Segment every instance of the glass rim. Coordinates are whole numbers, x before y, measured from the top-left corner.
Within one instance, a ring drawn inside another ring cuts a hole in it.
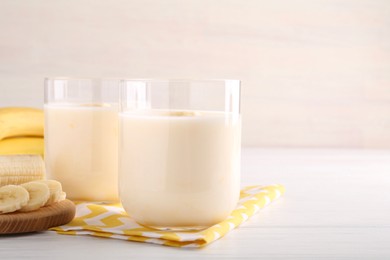
[[[126,82],[130,81],[139,82],[149,82],[153,83],[172,82],[189,82],[187,83],[194,82],[211,82],[209,83],[216,82],[221,82],[234,81],[241,84],[241,80],[235,79],[222,79],[214,78],[210,79],[198,78],[200,79],[192,78],[165,78],[167,79],[159,78],[124,78],[120,80],[122,81],[126,81]]]
[[[157,82],[214,82],[235,81],[241,83],[241,80],[237,79],[227,78],[228,79],[218,78],[209,78],[211,79],[202,78],[196,79],[198,78],[132,78],[110,77],[106,77],[102,78],[94,77],[79,77],[56,76],[52,77],[44,77],[44,80],[110,80],[131,81],[136,81]]]
[[[104,78],[90,77],[92,78],[84,77],[45,77],[44,79],[45,81],[50,80],[91,80],[96,81],[94,80],[103,81],[110,81],[114,80],[119,81],[124,80],[121,78],[109,78],[111,77]]]

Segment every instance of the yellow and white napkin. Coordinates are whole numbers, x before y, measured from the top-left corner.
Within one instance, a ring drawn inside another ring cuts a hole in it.
[[[60,234],[77,235],[88,235],[109,238],[158,244],[169,246],[182,247],[202,247],[220,238],[247,220],[261,209],[284,194],[285,190],[282,185],[270,185],[268,186],[249,186],[241,190],[240,199],[236,208],[227,219],[215,225],[200,231],[187,231],[183,232],[159,231],[142,226],[138,224],[130,217],[126,213],[120,204],[104,204],[85,202],[76,203],[76,215],[73,221],[63,226],[56,227],[51,229]]]

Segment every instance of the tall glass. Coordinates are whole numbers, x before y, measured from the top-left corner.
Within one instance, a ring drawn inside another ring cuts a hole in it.
[[[158,229],[186,230],[191,229],[202,229],[225,219],[234,208],[239,198],[240,186],[240,155],[241,133],[240,102],[240,84],[238,80],[126,80],[121,82],[121,100],[119,152],[119,187],[120,199],[126,212],[140,224]]]
[[[118,166],[118,112],[119,90],[119,80],[80,79],[58,78],[50,78],[45,80],[45,159],[48,178],[60,180],[68,198],[75,200],[104,201],[113,201],[118,200],[117,176]]]

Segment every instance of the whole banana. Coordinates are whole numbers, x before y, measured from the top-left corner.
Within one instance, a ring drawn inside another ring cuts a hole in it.
[[[36,136],[43,137],[44,131],[44,115],[42,110],[33,108],[21,107],[7,107],[5,108],[0,108],[0,140],[7,138],[15,137],[30,136]]]
[[[15,137],[13,138],[7,138],[3,140],[0,141],[0,155],[34,154],[38,154],[39,155],[44,156],[44,139],[41,137]]]

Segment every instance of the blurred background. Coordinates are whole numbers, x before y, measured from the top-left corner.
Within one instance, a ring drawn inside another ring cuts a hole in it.
[[[372,148],[390,148],[390,0],[277,0],[273,1],[253,0],[68,0],[0,0],[0,106],[43,106],[43,78],[49,76],[151,78],[229,78],[242,79],[243,146]]]

